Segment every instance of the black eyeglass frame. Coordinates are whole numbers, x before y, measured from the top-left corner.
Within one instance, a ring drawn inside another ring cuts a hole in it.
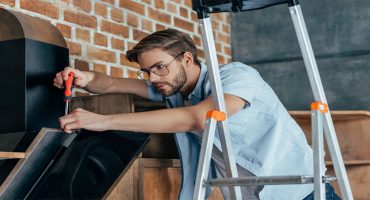
[[[148,78],[149,76],[150,78],[150,74],[153,73],[159,76],[165,76],[169,74],[169,71],[168,66],[172,64],[179,56],[187,52],[182,52],[176,56],[167,64],[157,64],[153,65],[153,66],[138,70],[137,73],[137,75],[141,78],[145,80],[149,80],[150,79],[146,79],[144,75],[146,73]],[[156,72],[159,70],[163,69],[164,67],[167,70],[165,74],[157,74]],[[160,67],[159,69],[153,71],[152,69],[156,69],[157,68]]]

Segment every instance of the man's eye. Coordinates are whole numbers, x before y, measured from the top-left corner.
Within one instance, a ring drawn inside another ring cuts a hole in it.
[[[154,67],[158,70],[160,70],[164,68],[166,67],[163,65],[157,65]]]

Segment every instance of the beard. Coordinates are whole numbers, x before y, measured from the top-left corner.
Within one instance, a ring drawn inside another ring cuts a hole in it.
[[[168,90],[166,90],[162,89],[158,91],[162,94],[162,95],[167,97],[172,95],[176,93],[183,87],[187,80],[187,78],[184,67],[181,63],[180,70],[180,71],[175,77],[172,81],[168,82],[161,82],[161,84],[165,84],[169,86],[171,88]]]

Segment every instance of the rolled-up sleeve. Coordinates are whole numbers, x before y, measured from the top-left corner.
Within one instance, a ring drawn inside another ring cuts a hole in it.
[[[233,95],[239,97],[243,99],[249,103],[251,103],[252,99],[256,96],[261,89],[265,83],[259,74],[256,70],[242,63],[235,62],[225,65],[220,68],[220,73],[222,88],[224,93]],[[206,84],[209,85],[209,82]]]

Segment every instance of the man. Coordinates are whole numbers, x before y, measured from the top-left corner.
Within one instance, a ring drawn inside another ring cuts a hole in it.
[[[113,115],[100,115],[81,109],[77,109],[70,114],[60,118],[61,127],[67,132],[80,128],[97,131],[110,130],[120,130],[153,133],[174,133],[180,156],[182,169],[182,181],[179,199],[192,199],[202,134],[206,118],[206,112],[213,109],[213,105],[206,66],[200,63],[197,56],[197,49],[190,37],[183,33],[172,29],[152,33],[139,42],[133,49],[128,51],[126,55],[127,59],[138,63],[142,68],[137,72],[143,80],[114,78],[98,73],[67,68],[57,74],[53,84],[61,89],[69,73],[74,71],[75,85],[93,93],[131,93],[155,101],[165,101],[169,109],[137,113],[129,113]],[[220,67],[220,72],[228,118],[227,124],[230,131],[233,150],[237,163],[239,176],[305,175],[313,175],[312,152],[301,129],[290,116],[268,84],[264,82],[256,70],[241,63],[232,63]],[[243,199],[275,199],[280,200],[297,199],[302,200],[313,192],[313,184],[303,185],[258,186],[242,187]],[[215,146],[212,156],[213,160],[209,176],[223,177],[225,172],[219,137],[216,133]],[[222,188],[223,195],[228,199],[228,189]]]

